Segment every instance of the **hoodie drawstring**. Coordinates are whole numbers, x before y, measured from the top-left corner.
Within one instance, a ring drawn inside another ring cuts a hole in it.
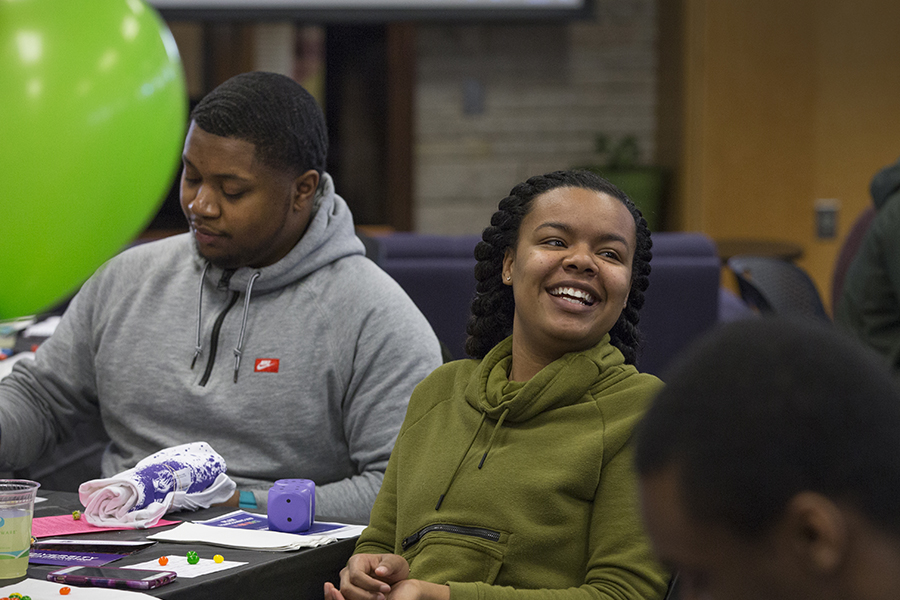
[[[195,351],[191,364],[191,370],[193,370],[197,359],[202,351],[201,333],[202,321],[201,317],[202,313],[202,297],[205,277],[210,266],[210,262],[206,262],[202,272],[200,280],[198,297],[197,326],[197,335]]]
[[[256,279],[262,274],[258,271],[250,277],[245,294],[244,308],[239,336],[237,344],[234,350],[235,360],[233,381],[237,384],[239,366],[240,366],[245,329],[248,317],[250,299],[253,285]]]
[[[482,412],[481,418],[473,436],[465,451],[462,455],[442,494],[439,497],[435,510],[439,510],[445,497],[453,483],[458,472],[465,458],[469,453],[486,419],[487,414]],[[488,445],[479,463],[477,468],[481,469],[491,449],[495,439],[505,419],[509,413],[509,408],[506,408],[501,415],[496,423],[489,440]]]
[[[459,470],[461,465],[475,441],[486,418],[486,413],[482,412],[481,418],[473,436],[465,451],[462,455],[442,494],[440,494],[438,501],[435,507],[436,511],[440,509],[441,505],[453,482]]]
[[[501,415],[496,424],[492,433],[487,447],[478,465],[478,469],[481,469],[494,442],[496,436],[506,417],[509,413],[509,408],[506,408]]]

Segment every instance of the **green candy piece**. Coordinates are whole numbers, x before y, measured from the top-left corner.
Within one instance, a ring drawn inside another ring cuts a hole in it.
[[[199,558],[198,554],[194,551],[189,551],[186,556],[188,564],[196,564],[199,562]]]

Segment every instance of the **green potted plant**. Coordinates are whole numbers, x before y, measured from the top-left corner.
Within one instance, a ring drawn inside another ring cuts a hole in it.
[[[625,192],[640,209],[651,231],[659,231],[663,224],[663,197],[665,190],[666,174],[663,168],[657,166],[640,164],[640,149],[635,135],[625,135],[616,142],[607,134],[598,134],[595,139],[595,149],[601,158],[600,164],[579,167],[594,172],[609,180]]]

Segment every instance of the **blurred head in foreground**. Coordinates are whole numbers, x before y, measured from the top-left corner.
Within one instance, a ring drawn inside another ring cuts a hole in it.
[[[681,598],[795,600],[900,598],[900,395],[893,377],[881,359],[829,326],[765,318],[735,322],[708,335],[674,366],[638,431],[636,454],[642,515],[659,558],[679,574]]]

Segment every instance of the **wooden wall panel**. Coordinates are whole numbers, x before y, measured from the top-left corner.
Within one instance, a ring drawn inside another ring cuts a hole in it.
[[[800,264],[811,273],[827,303],[833,263],[843,236],[868,201],[868,181],[877,169],[900,155],[900,37],[894,32],[900,21],[900,4],[892,0],[794,0],[785,3],[779,0],[683,0],[684,120],[683,158],[675,209],[678,228],[703,230],[714,238],[743,237],[789,240],[805,248]],[[838,237],[829,241],[815,238],[814,207],[817,198],[838,198],[841,203]]]
[[[869,182],[878,169],[896,160],[900,154],[900,5],[896,0],[860,0],[853,2],[829,0],[819,16],[816,130],[816,151],[815,198],[837,198],[841,201],[838,243],[810,239],[804,266],[814,273],[824,289],[830,295],[831,269],[841,241],[859,214],[870,204]]]

